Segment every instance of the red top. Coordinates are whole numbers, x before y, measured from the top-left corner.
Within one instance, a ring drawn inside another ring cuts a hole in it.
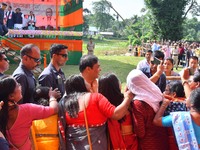
[[[181,54],[181,56],[184,52],[184,48],[183,47],[179,47],[178,51],[179,49],[179,54]]]
[[[168,150],[168,142],[167,129],[163,127],[160,127],[153,125],[153,118],[154,120],[155,113],[152,107],[146,103],[142,101],[136,100],[134,100],[132,104],[133,104],[133,110],[134,126],[134,130],[138,138],[139,144],[139,145],[141,148],[141,150]]]
[[[91,93],[90,98],[88,105],[86,109],[87,118],[88,122],[88,125],[91,126],[93,125],[98,126],[104,124],[107,120],[107,118],[111,118],[114,112],[115,108],[104,96],[98,93]],[[85,125],[84,115],[84,111],[80,111],[78,114],[78,118],[70,118],[70,117],[67,112],[66,114],[66,120],[68,125]]]

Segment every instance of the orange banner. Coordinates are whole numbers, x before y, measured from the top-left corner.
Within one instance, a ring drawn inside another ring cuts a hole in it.
[[[60,19],[59,23],[60,21],[60,27],[69,27],[78,25],[83,24],[83,10],[82,8],[72,13],[65,16],[60,16],[59,20]]]

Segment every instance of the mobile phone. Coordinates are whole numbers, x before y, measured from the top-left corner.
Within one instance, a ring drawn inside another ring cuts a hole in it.
[[[192,68],[188,68],[189,70],[189,75],[194,75],[194,69]]]
[[[159,65],[161,61],[157,58],[155,56],[154,59],[150,62],[153,64]]]

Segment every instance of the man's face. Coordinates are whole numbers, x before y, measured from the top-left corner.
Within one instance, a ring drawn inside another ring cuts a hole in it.
[[[197,69],[198,65],[198,61],[195,59],[190,59],[189,63],[189,67],[194,69],[195,71]]]
[[[151,52],[147,52],[145,55],[145,57],[147,60],[148,62],[151,58],[152,54]]]
[[[36,46],[32,48],[32,52],[31,53],[24,56],[22,57],[26,57],[26,61],[27,63],[26,62],[27,66],[26,67],[30,70],[34,70],[37,66],[41,64],[40,59],[40,49]]]
[[[47,8],[46,11],[46,15],[47,17],[51,17],[52,15],[52,10],[49,8]]]
[[[7,7],[8,6],[2,5],[2,9],[5,10]]]
[[[60,67],[65,65],[67,60],[68,60],[68,50],[66,49],[61,50],[58,54],[53,54],[53,58],[55,62],[56,62],[59,67],[60,65]]]
[[[9,61],[5,55],[3,54],[1,59],[0,60],[0,67],[4,73],[6,71],[9,69]]]
[[[98,78],[101,70],[99,62],[95,64],[94,64],[92,68],[91,67],[90,72],[91,76],[94,80]]]
[[[150,62],[150,67],[151,73],[155,73],[157,70],[157,68],[158,64],[151,63],[153,62],[151,60]],[[157,58],[162,61],[164,59],[161,58]],[[152,59],[153,61],[153,58]]]

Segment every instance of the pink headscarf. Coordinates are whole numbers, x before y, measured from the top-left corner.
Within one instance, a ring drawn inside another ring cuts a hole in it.
[[[156,113],[158,111],[159,107],[159,101],[160,103],[163,99],[163,95],[158,87],[151,81],[150,80],[146,75],[141,72],[143,71],[137,70],[135,69],[130,72],[127,77],[127,86],[130,91],[134,94],[135,94],[134,100],[138,100],[143,101],[150,105]]]

